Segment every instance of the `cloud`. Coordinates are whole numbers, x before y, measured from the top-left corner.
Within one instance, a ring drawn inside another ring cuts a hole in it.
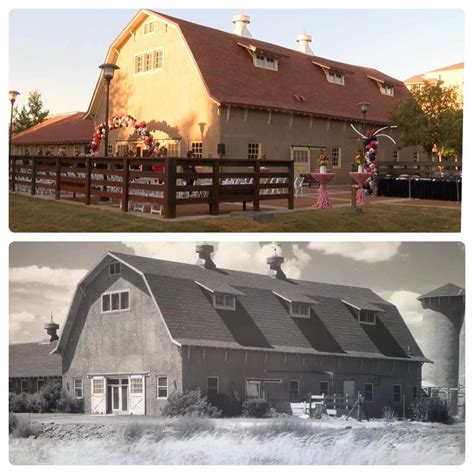
[[[309,242],[307,248],[311,250],[319,251],[327,255],[337,255],[357,261],[363,261],[369,263],[381,262],[390,260],[397,255],[402,242]]]
[[[87,270],[79,269],[54,268],[46,267],[39,267],[35,265],[22,267],[14,267],[10,269],[10,283],[29,284],[37,284],[61,287],[68,287],[76,285],[79,281],[87,272]]]
[[[21,311],[19,312],[11,312],[9,316],[10,331],[11,333],[19,331],[21,327],[24,323],[29,323],[33,322],[37,319],[34,314],[28,311]]]

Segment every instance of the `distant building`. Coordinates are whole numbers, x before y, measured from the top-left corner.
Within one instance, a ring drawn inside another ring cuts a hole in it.
[[[41,123],[28,129],[14,135],[12,139],[12,155],[53,155],[64,154],[69,156],[73,156],[83,154],[87,152],[87,146],[91,141],[94,126],[92,120],[84,120],[84,112],[75,112],[75,113],[55,115],[51,116]]]
[[[464,62],[460,62],[449,66],[438,69],[413,76],[405,80],[404,82],[408,89],[412,89],[415,86],[421,85],[425,82],[432,83],[437,83],[438,81],[442,81],[444,86],[449,87],[457,87],[459,94],[459,104],[462,108],[464,92]]]
[[[192,265],[109,252],[88,273],[78,284],[55,353],[62,356],[63,385],[73,395],[77,389],[83,394],[86,413],[124,413],[158,415],[172,393],[198,389],[211,396],[217,393],[233,394],[241,399],[264,398],[279,409],[288,409],[290,402],[305,400],[309,393],[316,395],[363,396],[368,416],[382,416],[384,406],[390,405],[401,415],[421,393],[421,368],[426,359],[395,306],[381,298],[369,289],[290,279],[282,270],[283,258],[275,255],[267,260],[274,276],[217,268],[211,257],[213,250],[211,244],[196,247],[202,265]]]

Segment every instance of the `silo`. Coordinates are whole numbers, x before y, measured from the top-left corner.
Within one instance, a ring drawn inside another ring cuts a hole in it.
[[[452,284],[447,284],[418,297],[423,307],[423,347],[425,356],[434,363],[423,364],[423,385],[427,387],[458,388],[459,382],[464,380],[464,338],[461,333],[464,323],[465,289]]]

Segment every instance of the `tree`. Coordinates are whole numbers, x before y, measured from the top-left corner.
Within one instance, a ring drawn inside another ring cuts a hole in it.
[[[397,102],[393,107],[391,113],[391,122],[398,126],[401,132],[403,146],[421,146],[430,155],[435,146],[441,158],[460,157],[462,153],[463,110],[458,107],[459,101],[457,87],[444,87],[442,80],[432,84],[426,81],[421,85],[415,86],[411,91],[411,96],[405,100]]]
[[[14,111],[13,132],[17,133],[27,129],[44,121],[49,114],[49,110],[43,108],[43,103],[41,99],[41,95],[37,90],[29,92],[27,104],[26,106],[24,105],[19,111],[17,107],[15,107]]]

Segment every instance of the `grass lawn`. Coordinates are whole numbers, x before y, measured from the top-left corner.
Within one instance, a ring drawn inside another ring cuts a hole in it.
[[[426,207],[377,204],[365,207],[361,214],[353,214],[348,207],[321,211],[301,211],[274,215],[273,219],[263,222],[257,222],[249,218],[235,217],[228,217],[216,219],[203,219],[191,221],[164,221],[84,206],[46,200],[10,193],[9,212],[10,229],[14,232],[460,232],[461,209],[444,209]]]

